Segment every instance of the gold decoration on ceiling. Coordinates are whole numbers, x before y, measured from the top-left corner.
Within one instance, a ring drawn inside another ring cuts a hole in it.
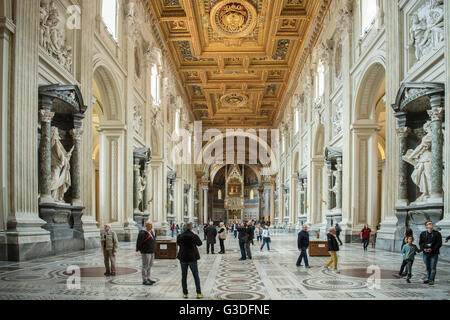
[[[215,4],[210,13],[211,25],[215,32],[225,37],[232,38],[239,38],[247,35],[254,30],[257,20],[256,18],[257,14],[256,9],[247,0],[222,0]]]
[[[292,78],[313,40],[320,29],[315,22],[323,19],[329,7],[329,0],[288,1],[284,0],[141,0],[151,16],[156,19],[162,40],[165,44],[170,59],[184,87],[194,115],[197,120],[203,120],[203,128],[233,128],[244,127],[263,128],[272,127],[287,94]]]

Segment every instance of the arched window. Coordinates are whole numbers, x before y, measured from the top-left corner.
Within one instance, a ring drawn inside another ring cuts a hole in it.
[[[220,188],[218,191],[218,199],[221,200],[222,200],[222,191]]]
[[[250,191],[250,200],[254,200],[254,191],[252,188]]]
[[[295,133],[298,133],[299,129],[299,112],[298,108],[295,109],[294,118],[294,123]]]
[[[151,73],[151,95],[153,99],[154,103],[154,104],[159,105],[160,103],[160,78],[158,74],[158,70],[156,65],[155,64],[152,68]]]
[[[367,32],[371,27],[376,17],[377,13],[377,0],[361,0],[361,33],[363,34]]]
[[[285,151],[285,135],[286,134],[282,133],[281,142],[281,148],[283,150],[281,150],[283,154]]]
[[[103,0],[102,3],[102,19],[111,35],[116,41],[117,39],[117,28],[118,22],[117,24],[118,12],[118,1],[116,0]]]
[[[325,86],[325,68],[323,64],[320,64],[317,70],[316,79],[316,98],[320,98],[324,94]]]

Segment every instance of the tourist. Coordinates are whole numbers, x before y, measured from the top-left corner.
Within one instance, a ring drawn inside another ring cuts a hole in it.
[[[300,254],[296,263],[296,267],[301,266],[302,259],[304,259],[306,268],[310,268],[307,255],[307,250],[309,246],[309,234],[307,231],[308,229],[306,224],[303,224],[302,229],[298,234],[297,244],[300,252]]]
[[[401,251],[407,242],[408,238],[413,236],[413,230],[407,227],[406,228],[404,232],[404,236],[402,240]],[[403,260],[401,265],[399,273],[398,272],[398,277],[405,277],[407,274],[403,272],[406,266],[406,262],[407,261]],[[393,275],[397,277],[397,275],[395,274]]]
[[[226,239],[227,235],[227,230],[224,226],[224,222],[220,222],[219,227],[218,236],[220,244],[220,249],[219,254],[225,254],[225,248],[224,243]]]
[[[335,228],[336,230],[336,235],[339,242],[342,247],[343,244],[340,238],[340,234],[342,230],[339,224],[336,222]]]
[[[238,230],[237,232],[237,226],[238,228],[236,221],[233,223],[233,229],[234,237],[236,240],[237,234]]]
[[[426,225],[427,230],[422,232],[420,235],[419,245],[422,252],[423,250],[423,259],[426,266],[427,272],[427,278],[424,282],[425,284],[434,285],[435,278],[438,259],[438,256],[440,252],[440,248],[442,245],[442,238],[441,233],[433,229],[433,222],[427,220]]]
[[[252,220],[247,223],[248,240],[245,244],[245,248],[246,254],[248,259],[252,259],[251,249],[250,244],[251,242],[253,245],[254,233],[254,228]]]
[[[262,230],[260,224],[258,224],[255,229],[255,233],[258,244],[260,244],[262,240]]]
[[[420,251],[417,247],[413,242],[414,238],[410,235],[407,240],[407,244],[404,245],[402,249],[402,253],[403,261],[402,266],[405,265],[407,275],[406,282],[410,283],[410,280],[412,276],[412,267],[416,253],[419,253]]]
[[[177,244],[179,247],[179,251],[177,257],[180,261],[182,276],[182,282],[183,298],[188,298],[187,277],[188,268],[190,268],[193,275],[197,294],[197,298],[202,298],[203,296],[201,292],[200,281],[197,262],[200,258],[199,252],[197,246],[201,246],[202,242],[200,238],[194,231],[192,222],[187,222],[184,226],[184,232],[177,236]]]
[[[270,244],[271,240],[269,230],[266,224],[262,232],[262,236],[263,242],[260,248],[260,251],[263,251],[264,246],[267,244],[267,248],[270,253]]]
[[[367,226],[369,225],[365,224],[363,229],[361,230],[360,234],[361,240],[363,244],[363,248],[366,252],[369,245],[370,241],[370,237],[371,229]]]
[[[236,229],[239,234],[238,237],[241,254],[241,258],[239,259],[240,261],[245,260],[246,260],[246,252],[245,250],[246,244],[248,241],[249,234],[248,233],[247,227],[243,223]]]
[[[333,262],[333,272],[336,273],[340,273],[340,272],[337,267],[338,265],[338,257],[337,253],[339,250],[339,245],[337,239],[336,233],[336,229],[333,227],[331,227],[328,234],[327,235],[328,246],[328,250],[331,256],[329,260],[325,265],[324,268],[327,269]]]
[[[446,243],[450,240],[450,236],[449,236],[445,238],[445,243]]]
[[[156,247],[156,237],[152,229],[152,224],[150,220],[145,223],[145,229],[139,231],[136,244],[136,252],[140,251],[142,259],[142,273],[143,285],[152,285],[156,282],[150,279],[151,273],[151,267],[153,266],[155,249]]]
[[[171,229],[171,236],[173,239],[174,235],[175,229],[175,226],[172,222]]]
[[[214,254],[214,245],[216,242],[217,231],[215,226],[214,226],[212,220],[209,224],[209,225],[205,230],[206,237],[207,243],[207,254],[209,254],[211,247],[211,254]]]
[[[116,257],[118,246],[118,241],[117,234],[111,230],[111,225],[107,223],[104,227],[104,231],[101,240],[103,250],[104,260],[105,267],[106,271],[104,274],[106,276],[116,276]]]
[[[206,242],[207,238],[206,229],[207,229],[209,225],[206,223],[205,223],[203,227],[204,239]]]
[[[175,228],[176,229],[176,233],[178,236],[180,229],[180,228],[178,224],[177,224]]]

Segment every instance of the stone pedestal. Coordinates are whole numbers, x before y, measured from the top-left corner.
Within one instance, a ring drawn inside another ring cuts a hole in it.
[[[81,220],[83,207],[70,205],[63,203],[47,203],[45,204],[40,204],[40,217],[47,223],[42,227],[46,230],[50,232],[51,243],[52,247],[52,254],[55,255],[84,249],[84,243]]]

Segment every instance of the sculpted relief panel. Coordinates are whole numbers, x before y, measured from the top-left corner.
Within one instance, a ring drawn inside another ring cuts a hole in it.
[[[425,4],[421,6],[410,15],[409,37],[410,45],[414,50],[414,54],[417,61],[428,54],[434,49],[438,48],[444,41],[444,5],[443,0],[426,0]]]
[[[60,65],[70,72],[72,67],[73,55],[71,46],[67,44],[65,25],[65,21],[57,7],[55,0],[51,0],[50,2],[46,1],[41,1],[40,6],[40,44],[50,56],[56,60]]]

